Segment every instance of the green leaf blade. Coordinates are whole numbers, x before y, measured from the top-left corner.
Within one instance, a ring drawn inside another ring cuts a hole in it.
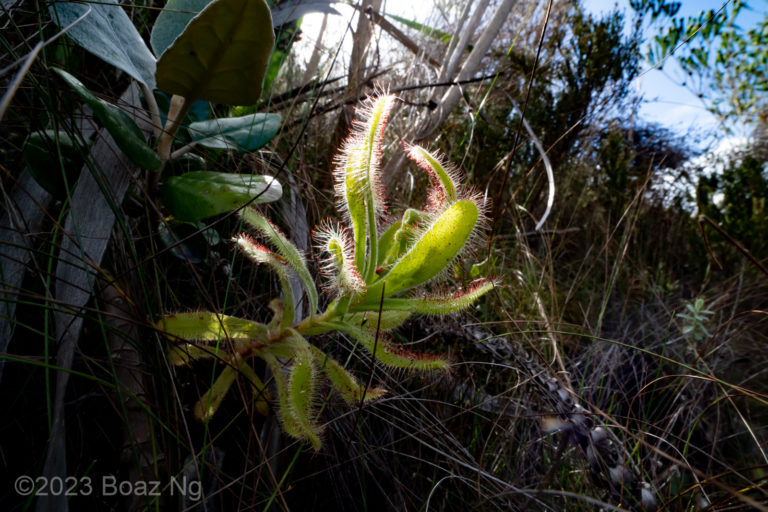
[[[130,116],[116,106],[106,102],[97,97],[72,75],[59,68],[53,68],[81,98],[85,102],[92,108],[95,115],[114,139],[118,146],[133,163],[144,169],[157,170],[162,165],[162,161],[155,151],[147,145],[144,135]]]
[[[250,105],[258,101],[274,41],[270,11],[264,0],[214,0],[189,22],[185,29],[164,52],[158,62],[156,76],[158,87],[166,92],[182,96],[189,100],[202,99],[221,104]]]
[[[209,4],[211,0],[168,0],[165,6],[158,16],[154,24],[151,32],[150,41],[152,48],[157,56],[161,56],[185,29],[191,20],[205,8]]]
[[[67,35],[79,45],[108,63],[122,70],[151,89],[156,87],[155,79],[156,61],[131,21],[121,6],[114,0],[103,0],[99,3],[54,2],[50,5],[49,9],[53,22],[63,29],[85,16],[68,30]]]
[[[176,219],[187,222],[197,222],[205,218],[225,213],[240,207],[254,198],[253,203],[262,203],[276,201],[282,196],[282,187],[276,179],[266,175],[244,175],[206,171],[194,171],[183,175],[170,178],[162,187],[163,202]]]
[[[459,253],[471,235],[479,218],[480,210],[472,200],[464,199],[456,202],[445,210],[425,231],[388,273],[368,289],[367,300],[378,301],[381,295],[384,281],[387,283],[385,293],[387,297],[426,282],[439,274]]]
[[[277,114],[257,113],[241,117],[216,119],[190,123],[189,128],[193,138],[198,144],[211,149],[226,149],[238,151],[253,151],[259,149],[268,143],[276,134],[280,128],[281,116]]]

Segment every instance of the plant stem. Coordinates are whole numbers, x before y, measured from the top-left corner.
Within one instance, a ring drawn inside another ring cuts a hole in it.
[[[179,128],[182,122],[193,102],[191,99],[173,94],[165,127],[159,139],[158,148],[158,154],[163,161],[167,161],[170,159],[172,143]]]

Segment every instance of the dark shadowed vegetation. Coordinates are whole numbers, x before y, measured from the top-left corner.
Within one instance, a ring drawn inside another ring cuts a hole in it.
[[[437,2],[428,21],[391,16],[381,0],[363,0],[353,8],[327,1],[191,0],[131,4],[1,1],[0,182],[0,312],[0,497],[4,510],[376,510],[768,510],[768,199],[765,19],[752,28],[739,25],[745,2],[714,3],[699,16],[681,17],[676,1],[632,0],[631,9],[593,16],[577,1],[490,0]],[[635,83],[647,64],[683,69],[687,83],[721,122],[716,138],[744,136],[731,152],[714,152],[700,143],[708,134],[644,122]],[[317,45],[305,16],[326,15]]]

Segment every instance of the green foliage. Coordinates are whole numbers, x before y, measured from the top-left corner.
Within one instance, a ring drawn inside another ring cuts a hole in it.
[[[690,78],[684,83],[701,97],[705,97],[709,102],[708,109],[722,119],[748,125],[764,115],[768,104],[768,87],[765,80],[765,68],[768,63],[768,14],[755,27],[747,31],[735,22],[743,9],[749,9],[748,3],[741,0],[729,2],[720,9],[702,10],[697,16],[675,17],[680,2],[673,2],[645,0],[632,2],[632,6],[640,15],[652,11],[652,20],[663,14],[668,20],[660,29],[647,51],[647,56],[651,63],[660,67],[669,61],[668,56],[674,55],[674,60]]]
[[[200,145],[212,149],[229,149],[242,152],[247,151],[253,151],[262,147],[276,135],[280,126],[281,118],[280,114],[269,114],[257,113],[239,117],[218,119],[194,122],[189,125],[189,130],[193,139]]]
[[[156,85],[155,79],[156,59],[149,50],[128,16],[116,0],[105,0],[97,3],[54,2],[50,4],[51,19],[61,28],[67,28],[67,35],[79,45],[108,63],[126,72],[132,77],[153,90]]]
[[[241,214],[244,222],[256,230],[272,249],[258,243],[246,234],[239,234],[233,239],[240,251],[253,262],[267,265],[279,276],[284,300],[269,303],[275,315],[269,325],[209,313],[177,314],[161,320],[156,326],[170,335],[211,347],[211,333],[220,332],[218,348],[223,347],[228,355],[223,360],[251,356],[263,358],[274,375],[283,426],[289,435],[308,440],[317,451],[321,446],[316,404],[319,377],[324,374],[346,401],[373,400],[385,392],[363,386],[337,362],[307,341],[306,336],[338,331],[350,336],[376,360],[387,366],[421,372],[448,368],[445,358],[415,354],[393,345],[382,332],[396,327],[412,313],[445,314],[464,309],[494,287],[493,280],[479,279],[469,289],[448,294],[414,295],[410,297],[389,298],[430,282],[450,265],[468,243],[473,233],[482,227],[483,208],[477,197],[440,163],[436,155],[416,146],[410,152],[434,177],[427,208],[417,216],[426,226],[403,239],[403,252],[381,267],[377,249],[395,238],[391,228],[378,237],[385,207],[379,168],[379,155],[385,122],[394,103],[392,95],[368,99],[360,110],[363,117],[340,153],[336,175],[336,190],[340,208],[353,228],[352,233],[365,243],[350,239],[348,230],[326,220],[314,233],[318,249],[328,255],[321,267],[328,281],[325,288],[333,300],[322,314],[314,314],[318,304],[316,288],[303,256],[281,231],[263,216],[248,206]],[[292,271],[298,275],[309,297],[310,313],[305,319],[294,319],[293,295],[288,276]],[[200,417],[207,418],[219,404],[222,386],[231,384],[228,375],[225,380],[217,379],[211,392],[203,397],[195,409]],[[172,347],[170,360],[185,365],[197,356],[207,358],[209,353],[189,349],[190,343],[184,342],[181,356],[178,347]],[[292,363],[285,371],[277,358],[290,358]],[[411,224],[411,215],[407,211],[400,225]]]
[[[158,62],[156,75],[158,87],[167,92],[184,97],[188,101],[203,99],[216,103],[250,105],[256,103],[260,97],[266,69],[274,42],[269,8],[263,0],[213,0],[192,20],[161,56]]]
[[[210,106],[200,100],[231,104],[252,104],[258,101],[274,39],[269,9],[265,1],[215,0],[208,2],[172,0],[159,17],[152,33],[152,45],[161,58],[157,63],[121,7],[117,3],[96,4],[84,23],[76,24],[69,33],[76,42],[146,85],[145,95],[158,137],[157,152],[149,147],[142,132],[125,112],[97,97],[75,78],[61,69],[54,69],[94,111],[121,149],[136,165],[148,170],[161,170],[169,160],[181,157],[195,145],[216,149],[230,149],[243,152],[259,149],[275,136],[280,126],[280,116],[276,114],[254,114],[238,118],[206,120]],[[282,193],[279,182],[270,177],[229,175],[201,170],[168,179],[161,189],[164,202],[176,219],[194,223],[204,218],[237,208],[250,200],[264,202],[279,199]],[[53,18],[62,28],[87,12],[90,6],[62,1],[51,6]],[[173,155],[171,149],[176,134],[192,109],[200,110],[188,128],[193,141]],[[160,126],[160,110],[152,89],[157,81],[158,88],[174,95],[168,103],[164,131]],[[192,11],[180,14],[174,10]]]
[[[163,9],[157,17],[151,31],[150,43],[154,52],[159,58],[167,49],[185,29],[191,20],[201,12],[212,0],[168,0]]]
[[[92,93],[77,79],[62,69],[53,68],[75,92],[92,108],[95,115],[103,124],[120,148],[133,163],[145,169],[156,170],[162,166],[162,162],[158,156],[147,144],[141,131],[131,117],[117,107],[97,97]]]
[[[696,342],[701,342],[712,336],[705,327],[711,315],[715,312],[705,308],[703,298],[697,298],[693,303],[689,302],[685,304],[686,312],[675,315],[684,320],[685,324],[682,330],[682,334]]]
[[[697,200],[699,211],[721,226],[724,230],[760,258],[764,257],[768,250],[768,171],[764,160],[753,155],[746,155],[739,161],[734,161],[721,175],[701,176],[696,189]]]
[[[270,176],[260,175],[245,175],[207,171],[193,171],[180,176],[171,177],[166,182],[162,190],[164,203],[178,221],[197,222],[205,218],[224,213],[240,207],[250,201],[261,203],[274,201],[282,197],[282,188],[277,180]]]

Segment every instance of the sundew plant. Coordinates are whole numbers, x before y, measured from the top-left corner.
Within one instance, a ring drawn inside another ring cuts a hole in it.
[[[431,183],[424,209],[407,209],[399,220],[388,223],[386,202],[380,172],[383,131],[396,98],[382,93],[361,103],[351,134],[336,159],[335,192],[342,221],[323,220],[313,234],[323,281],[320,285],[330,299],[327,309],[320,313],[318,288],[304,257],[283,232],[255,209],[247,206],[239,214],[252,233],[239,233],[232,239],[240,253],[253,262],[267,266],[278,276],[283,296],[269,303],[275,317],[267,324],[212,312],[180,313],[166,316],[156,325],[172,339],[182,339],[169,350],[171,362],[180,366],[204,358],[218,358],[224,367],[211,388],[195,405],[195,416],[204,421],[214,414],[238,374],[250,381],[257,394],[259,412],[268,412],[269,392],[248,361],[254,356],[265,360],[273,376],[282,424],[288,435],[309,441],[316,451],[322,447],[318,405],[319,379],[326,378],[348,404],[358,404],[379,398],[386,392],[384,388],[366,386],[339,363],[307,339],[312,336],[337,331],[353,338],[379,362],[387,367],[424,372],[448,369],[449,363],[446,357],[413,353],[394,345],[386,334],[414,314],[441,315],[455,312],[467,307],[494,287],[494,279],[479,279],[462,289],[447,291],[436,283],[484,232],[485,208],[481,196],[461,182],[459,171],[443,164],[437,155],[417,145],[407,146],[408,155],[428,174]],[[301,280],[310,307],[307,318],[296,318],[289,280],[293,272]]]

